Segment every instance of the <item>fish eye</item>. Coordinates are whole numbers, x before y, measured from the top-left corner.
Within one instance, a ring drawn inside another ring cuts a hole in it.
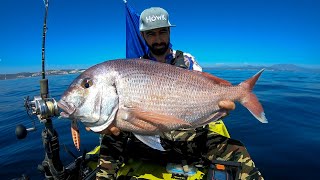
[[[81,85],[83,88],[87,88],[91,87],[93,83],[91,79],[89,78],[85,78],[85,80],[84,78],[81,84]]]

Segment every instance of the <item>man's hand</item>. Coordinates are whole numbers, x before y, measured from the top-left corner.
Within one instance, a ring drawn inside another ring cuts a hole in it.
[[[227,100],[223,101],[221,101],[218,103],[219,107],[225,109],[229,111],[230,110],[234,110],[235,108],[235,103],[231,101]]]
[[[97,133],[109,135],[114,134],[112,135],[118,136],[120,133],[120,129],[116,127],[112,124],[110,126],[102,131],[101,131]],[[85,128],[87,131],[91,131],[91,129],[87,127]]]

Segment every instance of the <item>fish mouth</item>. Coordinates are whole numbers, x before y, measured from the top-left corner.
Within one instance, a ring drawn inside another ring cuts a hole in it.
[[[66,118],[71,118],[74,113],[75,113],[76,109],[76,108],[72,103],[68,103],[63,100],[59,100],[61,101],[57,101],[59,102],[57,103],[59,108],[62,110],[63,110],[60,114],[61,117]]]

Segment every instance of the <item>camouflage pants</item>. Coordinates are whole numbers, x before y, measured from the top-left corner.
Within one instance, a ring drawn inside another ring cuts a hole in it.
[[[130,133],[126,133],[122,132],[119,136],[104,136],[101,143],[100,158],[98,166],[100,169],[96,175],[98,179],[114,179],[117,171],[125,159],[132,157],[138,157],[141,159],[153,159],[156,157],[160,160],[156,163],[161,163],[165,166],[167,162],[171,162],[175,160],[178,162],[182,160],[189,162],[199,161],[199,159],[203,158],[210,161],[215,160],[239,162],[241,166],[239,175],[240,179],[263,179],[262,175],[255,166],[247,150],[241,142],[222,136],[213,132],[209,132],[206,128],[196,129],[198,130],[178,131],[174,131],[162,135],[161,142],[162,146],[167,150],[163,152],[155,150],[147,146],[138,140]]]
[[[248,152],[244,145],[239,141],[227,138],[220,135],[212,134],[213,135],[208,137],[207,146],[210,147],[215,147],[213,148],[208,148],[208,151],[206,155],[206,158],[210,160],[217,160],[228,161],[239,162],[241,165],[241,169],[239,177],[241,179],[249,179],[262,180],[263,178],[261,174],[255,166],[255,165]]]

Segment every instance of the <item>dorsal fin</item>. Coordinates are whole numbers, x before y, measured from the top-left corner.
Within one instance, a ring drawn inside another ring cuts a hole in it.
[[[211,74],[205,72],[201,72],[197,71],[197,73],[202,74],[200,75],[204,76],[209,79],[215,82],[216,84],[228,86],[232,86],[232,84],[228,81],[215,76]]]

